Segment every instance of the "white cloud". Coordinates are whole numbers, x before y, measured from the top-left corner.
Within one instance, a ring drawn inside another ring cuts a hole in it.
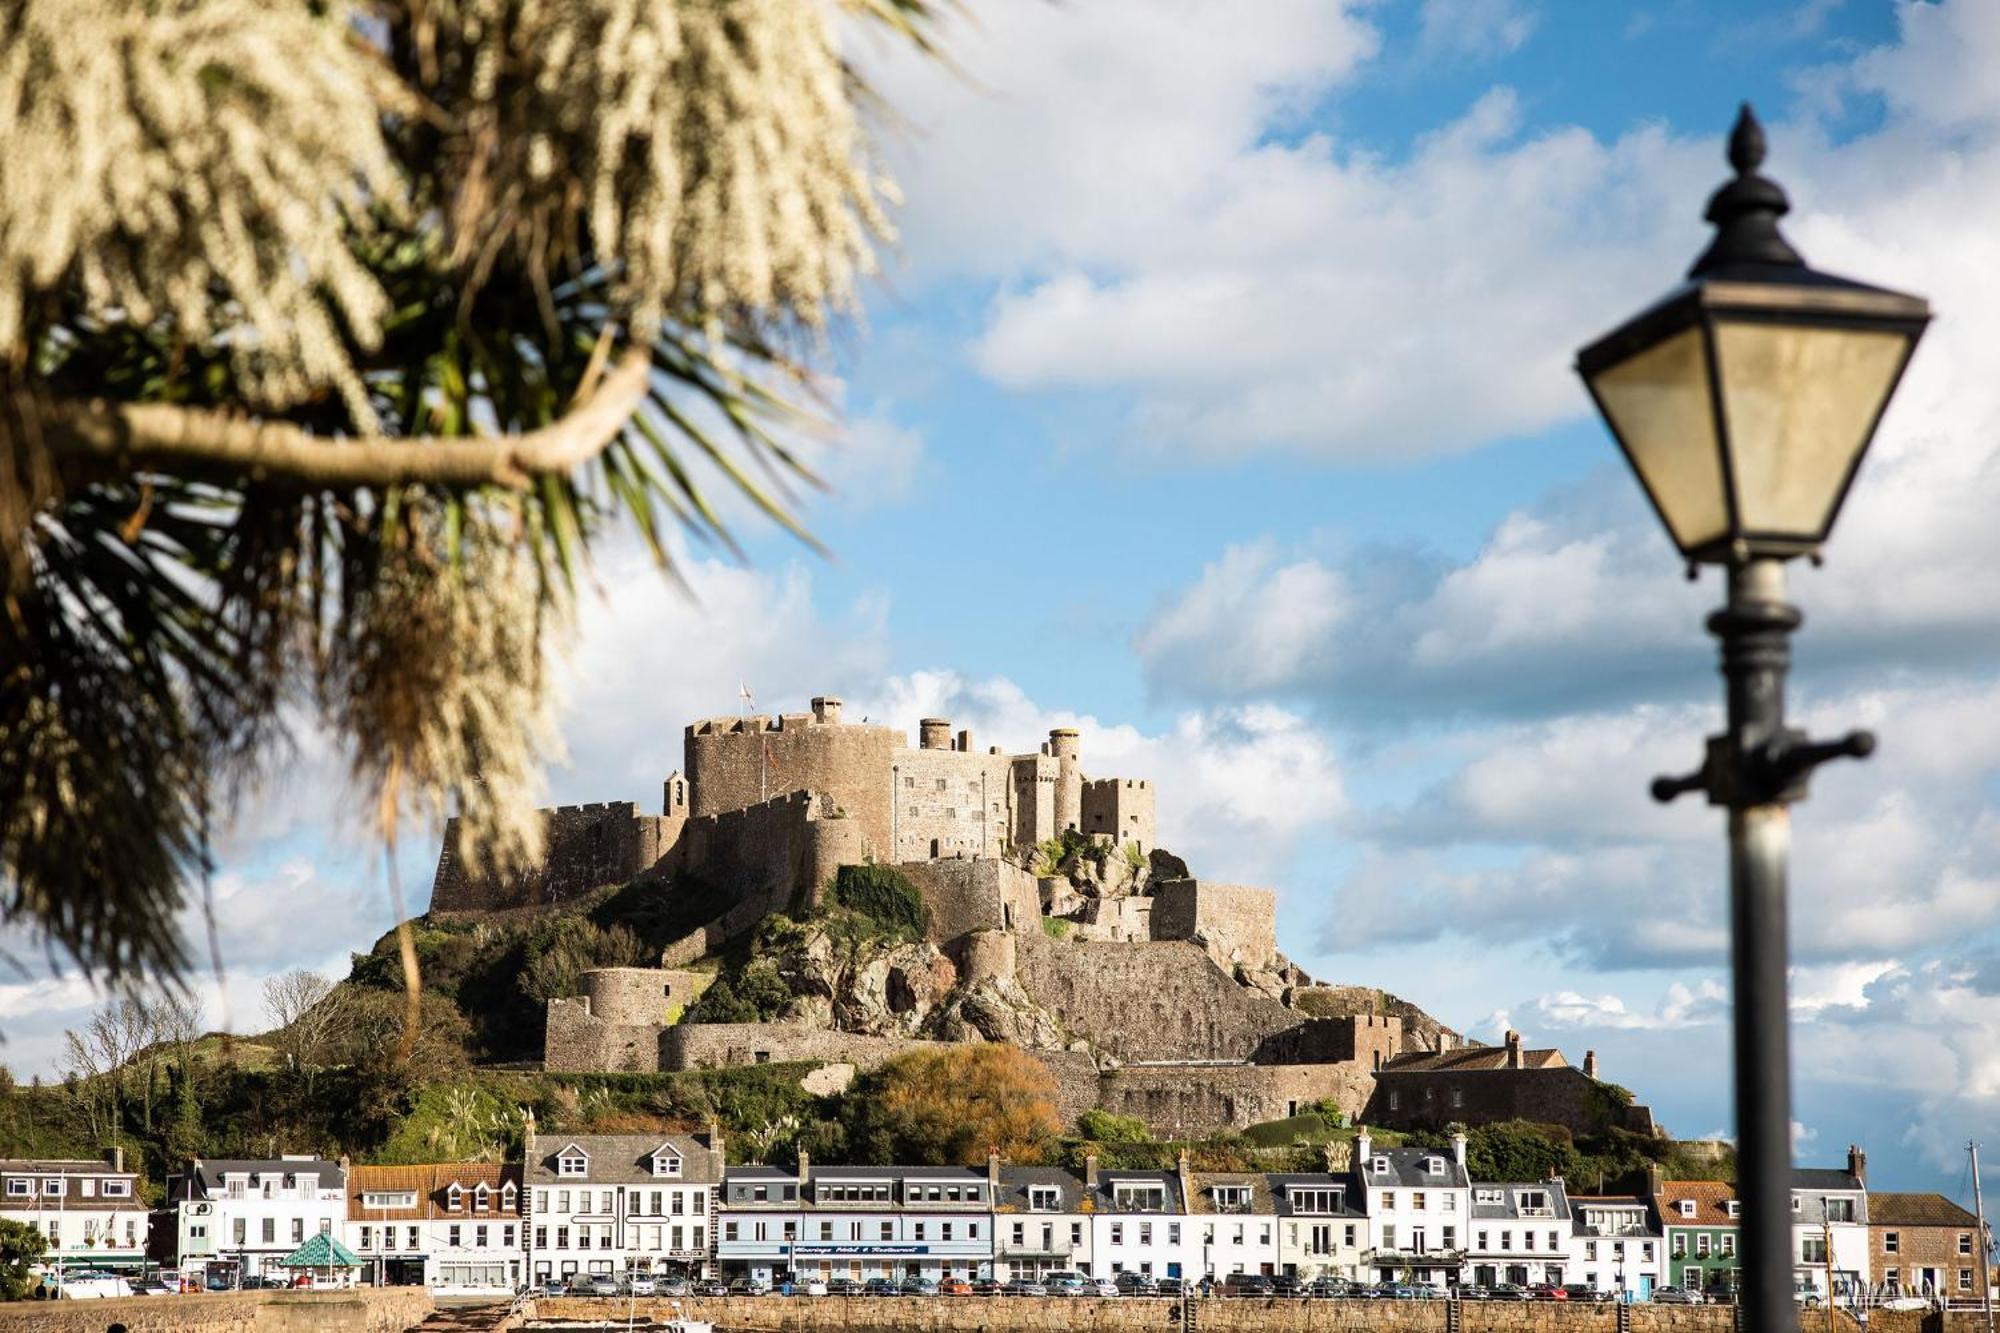
[[[1229,547],[1186,594],[1147,624],[1135,640],[1134,649],[1157,670],[1173,674],[1190,686],[1226,697],[1257,692],[1321,674],[1327,667],[1317,659],[1331,652],[1349,605],[1343,578],[1310,558],[1280,564],[1271,542]]]
[[[1534,7],[1515,0],[1424,0],[1419,17],[1419,54],[1427,57],[1448,56],[1474,60],[1489,60],[1510,54],[1525,44],[1539,22],[1540,14]]]

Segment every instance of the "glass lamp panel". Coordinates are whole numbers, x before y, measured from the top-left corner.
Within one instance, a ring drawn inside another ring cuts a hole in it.
[[[1905,357],[1909,336],[1900,332],[1722,321],[1716,327],[1717,358],[1742,528],[1748,534],[1791,536],[1807,542],[1821,539],[1858,453],[1863,449]]]
[[[1691,327],[1598,373],[1591,382],[1603,411],[1664,518],[1677,545],[1686,551],[1727,535],[1728,513],[1701,329]]]

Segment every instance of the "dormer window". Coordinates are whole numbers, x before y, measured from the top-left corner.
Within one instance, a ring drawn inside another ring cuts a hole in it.
[[[1740,1201],[1732,1199],[1726,1202],[1726,1206],[1727,1215],[1732,1218],[1736,1218],[1740,1216]]]
[[[1688,1199],[1678,1200],[1678,1210],[1681,1217],[1686,1218],[1694,1218],[1696,1211],[1695,1201]]]
[[[557,1157],[558,1175],[562,1177],[580,1178],[586,1176],[588,1171],[588,1155],[572,1145]]]
[[[1482,1205],[1499,1205],[1503,1203],[1503,1192],[1497,1189],[1482,1189],[1475,1190],[1475,1203]]]
[[[1389,1169],[1389,1163],[1386,1156],[1378,1155],[1372,1158],[1370,1165],[1372,1171],[1378,1173],[1386,1173]]]
[[[474,1208],[479,1211],[488,1211],[491,1206],[489,1186],[481,1181],[474,1190]]]
[[[681,1177],[683,1170],[683,1160],[679,1154],[663,1147],[652,1156],[652,1174],[657,1177]]]
[[[1212,1190],[1214,1205],[1219,1212],[1249,1212],[1251,1204],[1251,1188],[1246,1185],[1219,1185]]]
[[[1429,1157],[1426,1162],[1426,1168],[1429,1174],[1442,1175],[1445,1171],[1444,1159],[1440,1157]]]
[[[512,1210],[516,1201],[517,1193],[516,1186],[510,1181],[504,1185],[501,1192],[502,1198],[502,1208]]]
[[[1053,1186],[1031,1186],[1028,1191],[1029,1207],[1031,1211],[1042,1212],[1054,1212],[1060,1210],[1060,1188]]]
[[[447,1208],[453,1211],[457,1211],[463,1208],[463,1188],[456,1182],[452,1182],[447,1191]]]

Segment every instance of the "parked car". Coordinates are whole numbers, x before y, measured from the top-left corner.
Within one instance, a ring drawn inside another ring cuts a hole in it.
[[[827,1280],[827,1295],[839,1297],[854,1297],[864,1294],[864,1284],[860,1281],[846,1277],[837,1277]]]
[[[1114,1276],[1113,1281],[1122,1293],[1128,1295],[1156,1295],[1159,1291],[1159,1286],[1152,1276],[1135,1270],[1122,1270]]]
[[[657,1282],[650,1273],[634,1271],[624,1275],[622,1282],[625,1294],[637,1296],[651,1296],[657,1293]]]
[[[685,1297],[691,1294],[691,1285],[688,1279],[681,1277],[669,1277],[656,1280],[656,1295],[668,1297]]]
[[[1454,1289],[1455,1298],[1464,1301],[1486,1301],[1492,1298],[1491,1289],[1484,1285],[1478,1284],[1462,1284]]]
[[[1705,1303],[1705,1298],[1699,1290],[1670,1286],[1664,1286],[1655,1290],[1651,1299],[1656,1303],[1667,1304],[1696,1305]]]
[[[1188,1293],[1190,1285],[1187,1279],[1176,1276],[1166,1276],[1155,1279],[1143,1274],[1141,1276],[1154,1284],[1150,1294],[1179,1299]]]
[[[940,1280],[937,1286],[938,1294],[945,1296],[962,1296],[974,1294],[974,1285],[970,1280],[960,1277],[950,1277]]]
[[[910,1276],[901,1283],[902,1294],[908,1296],[935,1296],[939,1294],[939,1285],[935,1280],[919,1276]]]
[[[1533,1285],[1528,1288],[1528,1295],[1530,1300],[1547,1302],[1567,1300],[1567,1296],[1562,1288],[1546,1283]]]
[[[877,1277],[868,1279],[861,1294],[868,1297],[893,1297],[901,1295],[901,1291],[896,1282],[886,1278]]]
[[[1823,1302],[1823,1298],[1818,1288],[1808,1282],[1795,1282],[1793,1296],[1795,1303],[1807,1308],[1818,1308]]]
[[[1586,1283],[1569,1283],[1561,1288],[1568,1300],[1579,1302],[1603,1302],[1611,1299],[1611,1293],[1600,1291]]]
[[[1269,1280],[1273,1295],[1282,1298],[1301,1298],[1305,1292],[1305,1282],[1296,1276],[1280,1274],[1271,1276]]]
[[[611,1274],[595,1274],[581,1279],[576,1289],[577,1294],[599,1297],[615,1297],[621,1294],[619,1281]]]
[[[1074,1272],[1059,1272],[1046,1275],[1042,1280],[1050,1296],[1058,1297],[1082,1297],[1094,1294],[1089,1282],[1079,1274]]]
[[[723,1297],[731,1294],[728,1284],[716,1279],[710,1279],[694,1284],[694,1294],[703,1297]]]
[[[1100,1299],[1120,1297],[1122,1293],[1117,1284],[1110,1279],[1102,1278],[1089,1279],[1090,1293]]]
[[[1384,1285],[1383,1293],[1385,1298],[1395,1300],[1415,1300],[1424,1298],[1427,1289],[1411,1283],[1396,1282]]]
[[[1351,1285],[1339,1279],[1328,1277],[1319,1277],[1306,1284],[1302,1294],[1307,1298],[1318,1299],[1330,1299],[1347,1297]]]
[[[1451,1298],[1451,1289],[1440,1283],[1420,1282],[1412,1284],[1419,1294],[1419,1299],[1445,1300]]]
[[[1223,1283],[1222,1294],[1229,1297],[1250,1298],[1269,1298],[1275,1293],[1271,1279],[1260,1274],[1234,1273],[1227,1276]]]
[[[725,1294],[732,1296],[761,1296],[767,1294],[771,1289],[769,1284],[755,1277],[743,1276],[729,1283]]]
[[[46,1273],[35,1292],[36,1298],[78,1300],[127,1297],[132,1294],[125,1278],[112,1273],[85,1269],[70,1269],[60,1273]]]
[[[1496,1301],[1523,1301],[1529,1299],[1527,1289],[1519,1284],[1511,1283],[1500,1283],[1489,1287],[1489,1299]]]
[[[1047,1287],[1041,1281],[1025,1278],[1017,1278],[1007,1283],[1003,1293],[1010,1296],[1024,1296],[1043,1297],[1049,1294]]]
[[[147,1278],[137,1278],[128,1280],[133,1295],[144,1296],[162,1296],[179,1294],[178,1281],[170,1283],[158,1276]]]
[[[978,1296],[991,1296],[1003,1294],[1004,1284],[989,1277],[973,1279],[970,1284],[970,1294]]]

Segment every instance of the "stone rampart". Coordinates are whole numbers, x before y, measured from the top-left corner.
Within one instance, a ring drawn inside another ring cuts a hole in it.
[[[546,1008],[544,1068],[560,1071],[655,1072],[659,1067],[659,1031],[678,1021],[683,1011],[712,982],[712,974],[668,969],[612,968],[585,971],[580,978],[583,996],[551,999]]]
[[[1453,1121],[1475,1126],[1517,1119],[1565,1125],[1580,1133],[1608,1125],[1647,1135],[1658,1131],[1649,1108],[1626,1103],[1618,1092],[1573,1067],[1552,1068],[1382,1071],[1364,1113],[1368,1124],[1397,1129],[1430,1129]]]
[[[755,1328],[777,1333],[817,1333],[823,1329],[868,1333],[1161,1333],[1182,1327],[1181,1302],[1163,1298],[1049,1299],[1006,1297],[947,1297],[888,1301],[839,1297],[776,1299],[766,1298],[641,1298],[631,1312],[641,1318],[706,1320],[721,1328]],[[1448,1326],[1446,1301],[1261,1300],[1219,1297],[1195,1302],[1197,1327],[1227,1328],[1236,1333],[1443,1333]],[[1615,1333],[1619,1309],[1612,1304],[1458,1302],[1459,1333]],[[1735,1309],[1721,1306],[1686,1307],[1640,1304],[1629,1307],[1631,1333],[1735,1333]],[[569,1320],[624,1320],[629,1310],[625,1300],[562,1298],[536,1301],[536,1317]],[[1794,1333],[1826,1333],[1826,1314],[1815,1310],[1800,1314]],[[1837,1317],[1835,1333],[1857,1333],[1857,1325],[1843,1313]],[[1949,1333],[1971,1333],[1969,1325],[1961,1331],[1955,1314]]]
[[[1136,843],[1142,854],[1151,852],[1157,846],[1154,790],[1147,779],[1107,778],[1084,781],[1081,794],[1082,832],[1093,837],[1108,838],[1117,848]]]
[[[434,881],[429,910],[435,913],[475,913],[557,905],[602,885],[624,883],[652,869],[680,837],[683,817],[641,815],[635,802],[609,802],[542,810],[545,850],[541,862],[515,875],[468,874],[459,854],[460,819],[454,817],[447,822]]]
[[[1023,988],[1042,1006],[1060,1015],[1071,1032],[1120,1060],[1249,1060],[1265,1040],[1300,1023],[1301,1016],[1274,1000],[1242,986],[1221,971],[1199,945],[1180,941],[1133,943],[1051,938],[1023,933],[1018,940],[1017,969]]]
[[[1013,863],[996,858],[908,862],[897,867],[918,889],[931,913],[931,939],[947,943],[975,931],[1040,931],[1040,900],[1034,877]]]
[[[1261,1041],[1251,1058],[1258,1063],[1287,1064],[1331,1062],[1353,1062],[1370,1072],[1379,1068],[1402,1048],[1401,1020],[1392,1016],[1362,1016],[1310,1019]]]
[[[1366,1067],[1351,1063],[1262,1065],[1127,1065],[1103,1071],[1097,1103],[1110,1112],[1140,1117],[1158,1137],[1191,1137],[1301,1114],[1317,1101],[1331,1098],[1351,1120],[1361,1112],[1374,1083]]]
[[[659,1068],[666,1070],[733,1068],[766,1063],[814,1062],[850,1064],[863,1071],[875,1068],[897,1056],[921,1049],[942,1049],[950,1043],[881,1037],[782,1024],[686,1024],[659,1032]]]
[[[429,1291],[421,1286],[320,1292],[271,1291],[54,1302],[26,1301],[0,1304],[0,1333],[99,1333],[118,1324],[135,1333],[170,1330],[180,1333],[399,1333],[420,1324],[436,1308]]]
[[[1277,955],[1275,932],[1275,896],[1270,890],[1189,879],[1164,880],[1153,887],[1152,929],[1155,940],[1206,940],[1212,952],[1260,971],[1275,966]]]

